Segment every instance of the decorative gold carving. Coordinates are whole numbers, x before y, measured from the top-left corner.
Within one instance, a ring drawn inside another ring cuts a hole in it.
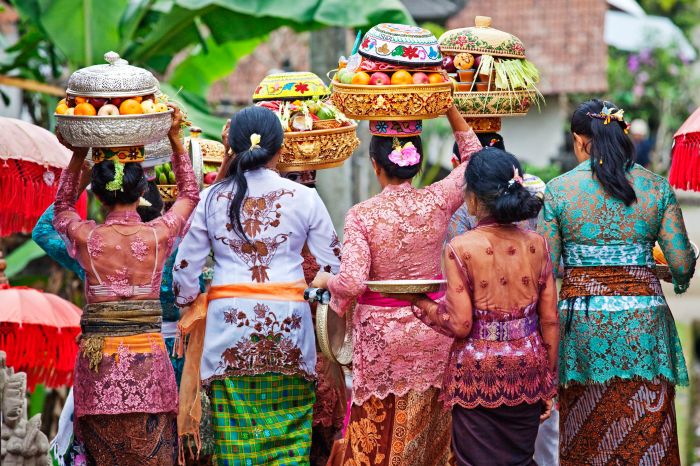
[[[331,97],[333,104],[349,118],[355,119],[396,121],[417,120],[436,118],[446,113],[452,105],[452,82],[434,84],[373,86],[369,85],[356,85],[334,82]]]
[[[312,170],[335,167],[341,165],[346,159],[350,157],[359,144],[359,140],[356,135],[357,123],[352,123],[351,125],[338,128],[297,132],[286,132],[279,162],[277,167],[281,172]]]

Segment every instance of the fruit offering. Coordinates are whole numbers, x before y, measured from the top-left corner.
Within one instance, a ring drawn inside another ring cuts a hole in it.
[[[474,118],[491,119],[482,123],[483,132],[500,126],[499,118],[505,116],[525,115],[534,103],[538,105],[545,100],[536,86],[540,78],[537,68],[525,58],[525,49],[521,40],[509,33],[491,28],[491,18],[477,15],[474,26],[446,31],[439,39],[444,69],[454,81],[454,101],[461,114],[472,123]]]
[[[297,100],[292,102],[284,101],[270,101],[258,102],[256,105],[267,108],[275,112],[279,119],[285,132],[291,132],[308,131],[322,129],[338,128],[345,126],[349,126],[353,123],[347,118],[329,102],[323,101],[316,99],[310,100]]]
[[[344,84],[369,85],[377,86],[396,85],[431,84],[444,83],[449,81],[449,77],[445,73],[438,71],[413,71],[409,70],[383,71],[368,72],[362,70],[354,72],[346,68],[339,71],[335,76],[334,81]]]
[[[125,98],[119,97],[112,98],[96,97],[69,96],[60,100],[55,109],[55,113],[61,115],[90,116],[108,116],[131,115],[160,113],[168,111],[167,98],[164,94],[151,94],[144,96],[134,96]]]

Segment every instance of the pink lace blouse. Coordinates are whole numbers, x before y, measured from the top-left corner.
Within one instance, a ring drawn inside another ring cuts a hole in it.
[[[78,174],[64,170],[60,180],[55,207],[54,227],[64,240],[70,255],[76,259],[85,271],[86,298],[88,303],[130,300],[158,300],[163,266],[177,239],[186,233],[189,216],[199,200],[198,187],[187,153],[173,155],[172,165],[178,181],[179,196],[171,209],[160,218],[144,224],[135,211],[111,212],[101,225],[81,219],[73,206],[78,194]],[[138,412],[172,412],[177,410],[177,389],[172,368],[160,334],[148,334],[144,336],[149,342],[145,346],[141,337],[105,337],[105,346],[117,349],[110,353],[105,352],[98,372],[89,369],[88,360],[81,355],[77,361],[74,393],[76,416]]]
[[[329,280],[328,287],[332,296],[331,306],[342,316],[355,300],[366,291],[365,281],[392,279],[432,279],[440,274],[440,258],[445,232],[452,215],[463,202],[463,180],[466,163],[463,163],[446,178],[423,189],[416,189],[408,182],[398,185],[389,185],[379,194],[353,207],[346,216],[340,273]],[[422,391],[440,386],[451,342],[450,338],[438,334],[421,323],[413,314],[410,307],[386,307],[358,304],[353,315],[354,354],[353,359],[353,403],[361,404],[372,396],[383,398],[390,394],[403,395],[412,390]],[[472,130],[465,132],[456,132],[455,136],[464,159],[482,147]]]
[[[515,225],[501,225],[487,221],[479,224],[475,229],[453,239],[445,250],[443,264],[448,284],[444,301],[439,304],[420,299],[415,314],[431,327],[445,335],[454,337],[444,378],[443,398],[448,407],[457,404],[467,408],[479,406],[493,408],[503,405],[513,406],[522,403],[532,403],[555,396],[557,383],[556,370],[559,333],[556,290],[547,244],[542,236],[522,229]]]

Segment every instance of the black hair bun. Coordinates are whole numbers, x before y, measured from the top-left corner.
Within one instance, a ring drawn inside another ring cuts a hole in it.
[[[389,137],[377,136],[373,135],[370,142],[369,152],[370,156],[387,174],[391,178],[395,178],[405,180],[411,179],[417,175],[421,170],[423,158],[423,151],[422,142],[420,136],[415,136],[403,138],[397,138],[402,147],[409,142],[412,143],[420,156],[420,162],[411,166],[399,166],[390,160],[389,156],[394,149],[395,142],[395,138]]]
[[[95,164],[92,169],[92,178],[91,183],[92,189],[102,203],[110,207],[119,204],[132,204],[138,200],[147,189],[147,180],[145,176],[143,168],[140,163],[134,162],[125,163],[123,167],[124,170],[123,175],[122,188],[119,190],[111,191],[106,188],[107,184],[113,181],[115,177],[115,163],[121,163],[111,160],[108,160]]]

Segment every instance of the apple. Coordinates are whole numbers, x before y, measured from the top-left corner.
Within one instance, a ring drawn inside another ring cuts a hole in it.
[[[156,113],[156,106],[153,102],[152,100],[144,100],[140,103],[143,113],[146,114]]]
[[[454,66],[453,57],[448,55],[444,55],[442,64],[444,69],[449,73],[455,73],[456,71],[456,67]]]
[[[119,107],[121,104],[125,99],[126,98],[114,98],[110,99],[110,101],[111,104],[117,106],[115,107]]]
[[[430,82],[427,74],[422,72],[417,72],[413,74],[413,83],[416,84],[426,84]]]
[[[67,115],[74,115],[74,110],[76,109],[69,107],[64,114]]]
[[[369,84],[372,85],[390,85],[391,81],[390,77],[385,73],[381,72],[374,72],[371,76]]]
[[[337,76],[339,81],[344,84],[351,84],[353,79],[354,73],[346,68],[342,68],[338,73]]]
[[[161,102],[156,104],[155,105],[155,112],[157,113],[166,112],[169,110],[169,106],[168,108],[167,104]]]
[[[98,110],[97,115],[100,116],[116,116],[120,114],[118,109],[116,105],[110,104],[105,104]]]
[[[215,172],[210,172],[204,175],[204,176],[203,180],[204,184],[209,185],[213,184],[216,178],[217,174],[217,172],[213,171]]]
[[[89,99],[89,103],[90,103],[97,109],[99,109],[106,104],[109,103],[109,99],[103,98],[90,97]]]
[[[70,107],[75,107],[76,103],[75,98],[71,96],[69,96],[65,99],[66,101],[65,103]]]

